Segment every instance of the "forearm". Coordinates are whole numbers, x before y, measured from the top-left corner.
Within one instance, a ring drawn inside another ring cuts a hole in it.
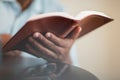
[[[2,40],[0,35],[0,65],[2,62]]]
[[[3,46],[4,45],[8,42],[7,41],[11,38],[11,35],[9,34],[0,34],[0,40]]]
[[[2,48],[8,41],[11,37],[11,35],[7,34],[0,34],[0,56],[16,56],[20,55],[21,52],[16,50],[15,51],[11,51],[4,53],[2,53]]]

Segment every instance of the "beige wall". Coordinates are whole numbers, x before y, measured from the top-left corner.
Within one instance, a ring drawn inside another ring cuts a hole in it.
[[[116,20],[92,32],[84,37],[80,39],[76,42],[77,48],[77,54],[79,59],[79,63],[81,67],[90,71],[99,77],[100,80],[120,80],[120,8],[120,0],[60,0],[63,5],[66,9],[66,11],[73,15],[75,15],[79,12],[83,10],[95,10],[103,12],[107,14]]]

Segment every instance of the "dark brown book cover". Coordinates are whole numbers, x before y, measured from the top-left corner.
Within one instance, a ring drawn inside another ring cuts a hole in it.
[[[58,14],[59,15],[40,16],[36,16],[28,20],[28,21],[13,37],[6,43],[7,44],[3,46],[2,51],[5,52],[13,50],[20,50],[25,51],[25,47],[24,46],[27,41],[28,41],[28,37],[32,35],[35,32],[39,32],[43,34],[43,36],[46,32],[50,32],[53,33],[57,36],[62,37],[60,38],[64,38],[69,35],[70,32],[78,25],[82,27],[82,30],[79,36],[79,38],[84,35],[103,25],[113,20],[114,19],[112,19],[108,17],[97,14],[95,14],[89,15],[81,19],[74,19],[70,17],[66,16],[62,16]]]

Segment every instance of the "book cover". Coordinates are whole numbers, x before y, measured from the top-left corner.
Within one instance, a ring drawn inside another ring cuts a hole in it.
[[[85,11],[87,12],[83,12],[79,14],[77,15],[79,16],[73,17],[65,13],[48,13],[34,16],[29,19],[28,20],[26,24],[9,40],[3,47],[2,50],[3,52],[7,52],[13,50],[18,50],[25,51],[25,43],[29,42],[28,41],[28,37],[32,35],[33,35],[34,32],[39,32],[43,34],[44,36],[46,32],[50,32],[54,34],[59,37],[64,38],[69,35],[71,31],[75,29],[76,26],[81,26],[82,30],[79,36],[79,38],[90,32],[107,23],[113,20],[114,19],[112,19],[104,14],[99,12],[91,11]]]

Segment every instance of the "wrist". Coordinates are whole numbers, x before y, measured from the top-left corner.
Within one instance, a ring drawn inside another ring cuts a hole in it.
[[[69,52],[68,52],[63,55],[59,56],[60,61],[68,64],[72,64],[71,57]]]
[[[65,60],[65,63],[72,64],[71,58],[70,55],[68,55]]]

